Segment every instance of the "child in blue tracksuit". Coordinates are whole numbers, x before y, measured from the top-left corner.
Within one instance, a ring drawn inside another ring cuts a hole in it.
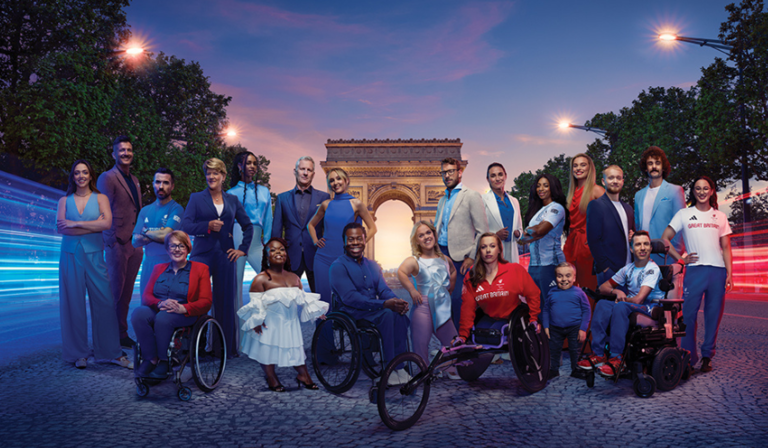
[[[591,312],[589,300],[580,287],[573,286],[576,276],[576,269],[571,263],[565,262],[558,265],[555,270],[557,287],[549,290],[542,307],[542,326],[549,339],[550,357],[550,366],[549,379],[559,376],[559,371],[563,341],[567,336],[571,367],[571,376],[580,378],[584,376],[577,366],[580,345],[585,341],[590,322]]]

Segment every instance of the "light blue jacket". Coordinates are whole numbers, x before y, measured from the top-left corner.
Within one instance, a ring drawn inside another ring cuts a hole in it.
[[[635,197],[634,206],[635,226],[636,230],[644,230],[649,232],[651,239],[660,239],[664,231],[675,214],[686,206],[684,192],[681,186],[668,183],[667,181],[663,180],[658,194],[655,199],[652,211],[649,230],[642,228],[643,218],[643,206],[649,185],[636,193]],[[684,244],[680,232],[671,241],[672,244],[679,253],[684,252]],[[664,257],[659,255],[654,254],[652,257],[655,262],[660,265],[664,264]],[[667,264],[674,260],[668,260]]]

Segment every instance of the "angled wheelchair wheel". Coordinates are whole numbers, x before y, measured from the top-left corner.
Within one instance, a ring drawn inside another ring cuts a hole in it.
[[[214,390],[218,385],[225,370],[227,357],[226,348],[226,342],[223,330],[219,323],[212,317],[207,316],[199,321],[193,327],[190,344],[190,356],[192,367],[193,378],[197,386],[206,393]]]
[[[355,326],[345,315],[332,313],[317,325],[313,338],[311,351],[313,367],[317,378],[324,387],[332,393],[339,394],[348,391],[355,383],[361,371],[361,352],[360,343]]]
[[[430,388],[430,378],[426,378],[418,384],[413,380],[426,374],[427,366],[423,359],[417,354],[410,352],[406,352],[395,357],[383,371],[378,388],[378,395],[377,406],[380,417],[387,427],[394,430],[404,430],[414,425],[419,419],[425,410],[429,396]],[[403,369],[410,375],[411,379],[408,383],[389,386],[390,381],[394,382],[398,375],[394,372],[399,369]]]
[[[668,391],[674,389],[679,384],[684,372],[683,358],[677,348],[670,347],[666,347],[659,352],[654,359],[652,367],[652,375],[656,383],[656,387],[662,391]]]
[[[457,365],[456,368],[458,374],[462,380],[469,382],[477,380],[487,369],[491,364],[494,355],[491,353],[485,353],[475,358],[471,359],[471,364],[467,365]]]
[[[545,333],[536,334],[535,330],[529,327],[529,309],[527,305],[521,303],[512,314],[509,324],[508,345],[510,356],[517,378],[521,381],[523,388],[532,393],[542,390],[547,384],[550,360],[549,346]]]
[[[656,389],[656,382],[652,376],[640,373],[634,381],[633,385],[633,389],[637,396],[641,398],[649,398],[655,393]]]

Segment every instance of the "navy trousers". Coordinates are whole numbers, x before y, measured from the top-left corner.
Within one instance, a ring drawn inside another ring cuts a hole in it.
[[[157,312],[147,306],[141,306],[135,309],[131,317],[131,322],[141,349],[142,358],[150,360],[156,358],[167,361],[168,357],[167,350],[171,341],[173,333],[176,328],[190,326],[196,322],[197,318],[196,316],[187,317],[181,314],[173,313],[162,311]]]
[[[208,252],[191,257],[190,260],[206,264],[209,268],[212,279],[212,314],[221,326],[226,340],[227,354],[229,358],[236,356],[238,352],[237,341],[238,324],[239,320],[235,309],[237,289],[236,272],[236,263],[229,261],[225,252],[215,249]]]

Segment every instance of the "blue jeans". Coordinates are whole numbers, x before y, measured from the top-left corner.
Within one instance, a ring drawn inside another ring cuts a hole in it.
[[[691,365],[696,365],[699,359],[697,351],[697,322],[698,312],[703,298],[704,304],[704,315],[705,331],[704,340],[701,346],[701,356],[710,358],[715,355],[717,334],[724,309],[725,283],[727,276],[727,272],[725,268],[710,266],[689,266],[687,270],[684,281],[683,296],[684,301],[683,308],[683,316],[686,327],[686,336],[682,338],[681,346],[691,352]]]
[[[639,312],[651,317],[651,307],[646,305],[641,305],[628,302],[615,302],[608,300],[602,300],[597,303],[594,311],[591,325],[592,333],[592,350],[597,355],[603,355],[606,343],[610,342],[610,353],[612,358],[621,355],[624,349],[626,336],[629,325],[629,317],[632,312]],[[608,340],[608,328],[610,328],[610,340]]]

